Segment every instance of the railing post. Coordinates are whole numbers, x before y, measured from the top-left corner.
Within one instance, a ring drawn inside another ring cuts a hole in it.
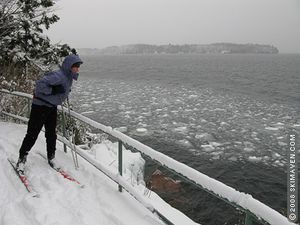
[[[122,145],[123,145],[122,141],[119,140],[118,145],[118,165],[119,175],[122,176],[122,163],[123,165],[122,160],[123,162],[122,157]],[[122,192],[122,187],[119,183],[119,192]]]
[[[61,113],[62,113],[62,121],[63,133],[63,137],[66,138],[68,138],[66,136],[66,132],[65,117],[63,110]],[[67,150],[65,142],[63,145],[64,147],[64,152],[67,153]]]
[[[252,225],[253,219],[252,221],[252,217],[248,210],[244,213],[246,213],[245,221],[245,225]]]

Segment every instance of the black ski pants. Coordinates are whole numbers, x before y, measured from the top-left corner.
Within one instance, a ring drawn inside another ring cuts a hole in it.
[[[41,130],[44,124],[45,128],[45,134],[47,146],[47,156],[49,160],[55,157],[56,144],[57,134],[56,136],[57,113],[57,107],[51,107],[43,106],[32,104],[32,107],[28,124],[27,133],[22,143],[19,153],[19,157],[22,158],[28,155],[29,152],[35,143]]]

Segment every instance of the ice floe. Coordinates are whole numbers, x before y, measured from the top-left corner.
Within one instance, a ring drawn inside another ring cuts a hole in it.
[[[272,153],[286,152],[286,134],[290,128],[300,129],[300,119],[296,110],[288,106],[270,103],[241,96],[219,93],[207,88],[188,88],[181,86],[174,88],[157,84],[153,85],[131,81],[123,81],[107,79],[82,79],[74,89],[73,96],[75,110],[81,112],[102,123],[114,127],[127,126],[127,133],[142,136],[160,135],[161,140],[172,141],[183,148],[201,149],[202,154],[214,156],[213,152],[219,152],[220,148],[228,153],[221,157],[232,161],[231,155],[235,154],[237,160],[255,161],[275,165],[281,165],[286,155],[279,155],[279,162],[274,164]],[[188,143],[192,143],[192,147]]]

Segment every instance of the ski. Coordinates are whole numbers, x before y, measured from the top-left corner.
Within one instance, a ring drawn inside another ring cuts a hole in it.
[[[76,179],[67,172],[64,170],[60,168],[57,168],[51,167],[49,164],[50,168],[51,168],[57,172],[64,177],[64,178],[77,184],[82,188],[84,188],[84,185],[82,184]],[[44,154],[39,153],[36,153],[39,155],[46,160],[48,159],[43,155]]]
[[[39,195],[34,189],[28,178],[25,174],[25,173],[18,171],[16,167],[16,163],[12,160],[8,158],[9,163],[10,163],[14,170],[16,174],[19,178],[25,187],[28,192],[32,194],[33,197],[39,197]]]

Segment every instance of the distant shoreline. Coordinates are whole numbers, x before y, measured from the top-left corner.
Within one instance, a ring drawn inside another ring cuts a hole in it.
[[[112,46],[101,49],[93,48],[84,48],[78,49],[81,54],[88,55],[109,55],[148,54],[278,54],[279,50],[274,46],[270,45],[254,44],[245,44],[223,43],[216,43],[212,44],[202,45],[195,44],[173,45],[174,44],[162,45],[136,44],[119,46]]]

